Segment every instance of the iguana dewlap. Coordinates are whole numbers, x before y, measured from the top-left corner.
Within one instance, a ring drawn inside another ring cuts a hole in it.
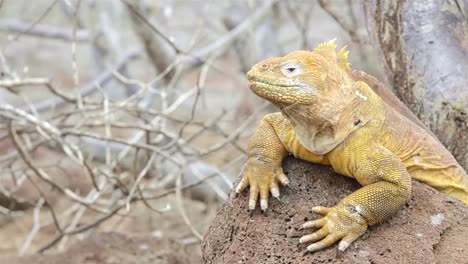
[[[347,53],[344,48],[336,54],[334,41],[319,45],[314,51],[296,51],[284,57],[272,58],[256,64],[248,73],[249,86],[254,93],[276,105],[282,112],[266,115],[248,145],[248,160],[236,193],[250,185],[249,209],[254,210],[259,196],[261,209],[267,210],[270,191],[273,197],[279,197],[278,183],[289,184],[282,170],[282,161],[289,153],[303,160],[332,166],[336,172],[356,179],[363,187],[345,198],[333,208],[318,207],[311,208],[314,213],[321,214],[323,218],[304,223],[302,228],[315,228],[319,230],[300,239],[301,243],[309,242],[308,251],[316,251],[331,245],[340,239],[339,250],[344,250],[371,226],[387,219],[396,213],[408,200],[411,194],[411,178],[421,181],[468,204],[468,176],[454,158],[432,134],[383,100],[364,81],[355,81],[347,61]]]

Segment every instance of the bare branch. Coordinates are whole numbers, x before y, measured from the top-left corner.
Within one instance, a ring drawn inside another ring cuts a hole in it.
[[[35,208],[34,209],[34,225],[30,232],[19,253],[19,256],[24,256],[30,246],[33,239],[35,238],[41,227],[40,220],[40,211],[45,202],[45,200],[44,199],[40,199],[37,203]]]
[[[342,29],[346,31],[352,40],[357,43],[365,43],[365,40],[358,34],[357,29],[357,25],[351,25],[347,22],[345,21],[341,15],[336,13],[332,8],[330,4],[330,1],[323,0],[319,0],[320,7],[326,12],[340,25]]]
[[[133,49],[127,53],[122,58],[116,65],[108,69],[104,72],[99,75],[96,79],[80,88],[81,96],[84,97],[92,93],[96,89],[96,85],[104,85],[111,80],[114,71],[118,71],[128,63],[133,60],[137,58],[140,50],[138,49]],[[34,104],[32,108],[39,112],[43,111],[48,110],[53,107],[58,107],[68,102],[62,98],[55,98],[53,99],[46,100]]]
[[[0,30],[8,31],[12,32],[19,33],[30,36],[48,39],[67,41],[74,41],[73,33],[69,30],[51,26],[41,25],[36,25],[30,29],[30,25],[24,23],[24,22],[12,20],[2,20],[0,23]],[[76,35],[76,41],[81,42],[88,42],[90,38],[89,33],[85,30],[77,30]]]

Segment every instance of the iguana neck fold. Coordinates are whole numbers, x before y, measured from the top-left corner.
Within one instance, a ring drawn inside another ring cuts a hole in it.
[[[372,120],[379,120],[379,124],[383,123],[384,117],[375,118],[381,111],[383,105],[381,100],[372,90],[369,86],[362,82],[356,82],[351,85],[340,89],[348,89],[345,94],[349,95],[343,98],[339,104],[333,104],[329,103],[321,105],[293,105],[281,109],[283,114],[290,120],[297,134],[299,142],[308,150],[316,154],[325,154],[331,151],[355,130],[365,125]]]

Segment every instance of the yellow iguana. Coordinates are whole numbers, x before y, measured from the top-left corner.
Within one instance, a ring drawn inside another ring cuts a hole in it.
[[[347,58],[348,52],[343,48],[337,54],[334,40],[320,45],[312,51],[298,51],[282,57],[268,59],[255,65],[247,74],[250,88],[256,94],[274,104],[282,112],[266,115],[248,145],[248,160],[241,180],[236,189],[237,193],[250,186],[249,210],[254,210],[259,196],[261,211],[267,211],[269,193],[274,197],[279,197],[278,183],[285,185],[289,182],[282,169],[282,160],[289,154],[309,162],[331,165],[336,172],[356,179],[363,187],[345,198],[333,208],[317,206],[311,209],[324,217],[304,223],[302,228],[315,228],[319,230],[300,238],[300,243],[312,243],[306,249],[311,252],[326,248],[341,239],[337,249],[342,251],[365,232],[369,226],[382,222],[396,213],[409,200],[411,193],[411,178],[416,179],[468,204],[468,178],[466,173],[439,141],[404,107],[392,107],[392,100],[381,90],[374,91],[365,81],[366,77],[351,71]]]

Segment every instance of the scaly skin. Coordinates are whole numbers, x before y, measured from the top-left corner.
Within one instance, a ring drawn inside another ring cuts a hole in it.
[[[254,210],[259,196],[261,209],[267,211],[269,194],[279,198],[279,183],[285,185],[289,183],[281,167],[282,161],[289,153],[300,159],[315,163],[330,165],[338,173],[356,179],[363,187],[347,197],[334,207],[328,208],[318,206],[311,208],[313,212],[325,217],[304,223],[302,228],[316,228],[320,230],[300,238],[301,243],[312,243],[307,247],[308,251],[317,251],[341,240],[337,248],[342,251],[365,232],[368,226],[378,224],[395,214],[409,200],[411,193],[411,178],[421,181],[468,204],[468,176],[453,157],[431,133],[385,102],[364,82],[353,79],[344,48],[336,54],[334,41],[319,45],[313,52],[298,51],[281,58],[272,58],[256,64],[248,74],[249,86],[254,93],[271,102],[282,112],[270,114],[264,118],[248,146],[248,160],[236,193],[250,186],[249,210]]]

